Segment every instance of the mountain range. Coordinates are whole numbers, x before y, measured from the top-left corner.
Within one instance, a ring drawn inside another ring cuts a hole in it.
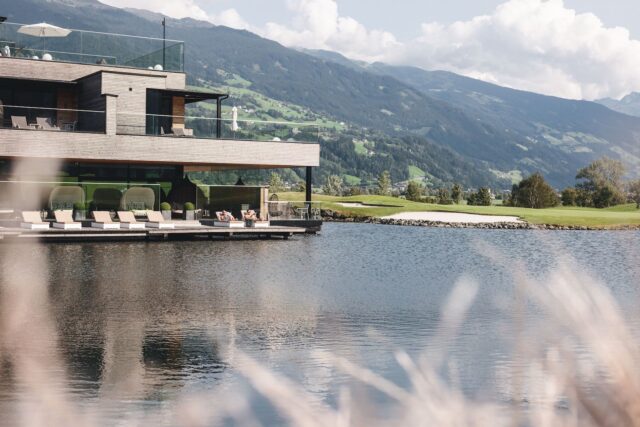
[[[325,125],[329,131],[323,132],[321,167],[315,178],[320,181],[329,174],[340,174],[350,185],[371,182],[384,170],[390,170],[395,181],[419,179],[436,186],[456,182],[469,186],[487,185],[497,189],[506,188],[524,176],[539,170],[558,188],[573,184],[577,169],[603,155],[624,159],[634,176],[640,169],[640,118],[612,110],[616,106],[557,98],[502,87],[451,73],[353,61],[333,52],[291,49],[246,31],[236,30],[190,19],[168,19],[168,37],[186,41],[185,64],[190,84],[227,90],[242,108],[243,118],[311,120]],[[161,16],[152,12],[114,8],[92,0],[0,0],[0,13],[15,22],[30,23],[45,21],[70,28],[148,36],[161,36]]]

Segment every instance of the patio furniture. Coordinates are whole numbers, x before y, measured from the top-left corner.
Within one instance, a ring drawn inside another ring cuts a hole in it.
[[[137,221],[133,212],[129,211],[117,211],[117,215],[120,222],[121,228],[126,229],[135,230],[146,229],[145,223]]]
[[[35,129],[35,125],[28,125],[26,116],[11,116],[12,126],[13,128],[20,129]]]
[[[120,224],[112,221],[110,213],[106,211],[93,211],[94,222],[90,225],[94,228],[105,229],[105,230],[120,229]]]
[[[146,214],[146,210],[153,210],[155,205],[156,197],[153,189],[145,187],[131,187],[123,193],[120,203],[120,211],[136,211],[135,214],[144,215]]]
[[[74,221],[72,215],[72,210],[59,210],[54,212],[55,221],[52,226],[55,228],[67,230],[78,230],[82,229],[82,223]]]
[[[49,211],[66,210],[72,210],[76,204],[80,204],[84,205],[85,201],[85,194],[83,188],[79,186],[58,186],[53,189],[49,196]]]
[[[247,211],[245,210],[241,210],[242,217],[245,218],[246,226],[250,228],[266,228],[270,227],[270,221],[266,220],[262,218],[262,215],[259,215],[257,219],[251,219],[249,224],[249,221],[247,221],[246,216]]]
[[[51,228],[49,222],[43,222],[40,212],[36,211],[25,211],[21,213],[22,219],[21,227],[24,228],[34,230],[42,230]]]
[[[216,218],[214,221],[214,227],[238,228],[244,228],[246,223],[242,220],[236,220],[230,213],[226,212],[216,212]]]
[[[186,137],[192,137],[193,135],[193,129],[186,128],[182,127],[172,127],[172,131],[173,135],[177,136]]]
[[[161,212],[157,211],[150,211],[149,209],[146,213],[148,219],[147,226],[152,228],[165,229],[175,229],[175,224],[171,222],[165,220]]]
[[[37,117],[36,120],[38,128],[42,130],[57,131],[61,129],[57,126],[53,125],[51,119],[49,118]]]

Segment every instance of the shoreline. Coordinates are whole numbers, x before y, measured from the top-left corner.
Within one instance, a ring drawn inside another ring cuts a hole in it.
[[[534,224],[521,220],[518,222],[488,222],[484,223],[472,222],[449,222],[409,219],[399,219],[364,216],[354,216],[346,215],[340,212],[329,210],[322,210],[322,220],[325,222],[348,223],[359,223],[416,227],[441,228],[477,229],[498,230],[543,230],[566,231],[636,231],[640,230],[640,225],[619,225],[608,227],[600,227],[573,225]]]

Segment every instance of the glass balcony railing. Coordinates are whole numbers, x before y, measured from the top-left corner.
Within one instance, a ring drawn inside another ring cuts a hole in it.
[[[0,105],[0,128],[10,128],[24,130],[79,132],[105,133],[105,111],[100,111],[73,109],[64,109],[37,107],[10,105]]]
[[[108,65],[180,72],[184,72],[184,43],[181,41],[78,30],[72,30],[66,37],[41,37],[22,34],[17,31],[24,25],[6,22],[0,24],[0,56],[7,56],[20,58],[89,64]]]
[[[310,123],[273,122],[265,121],[236,120],[201,117],[157,115],[149,115],[126,113],[117,113],[117,133],[124,135],[155,135],[167,137],[186,137],[210,139],[295,142],[318,143],[320,127],[316,124]]]

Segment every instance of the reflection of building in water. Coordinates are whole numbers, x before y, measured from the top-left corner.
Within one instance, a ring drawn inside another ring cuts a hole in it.
[[[69,368],[70,382],[73,387],[82,390],[93,389],[96,394],[108,400],[159,398],[165,392],[206,381],[208,386],[215,385],[232,360],[235,348],[277,350],[294,342],[301,342],[314,336],[317,327],[316,308],[309,306],[290,306],[291,301],[278,298],[277,286],[286,286],[285,282],[275,284],[261,263],[269,263],[267,244],[247,258],[246,252],[258,242],[234,242],[224,248],[230,259],[212,258],[208,264],[193,265],[194,250],[211,251],[209,245],[192,245],[174,242],[160,245],[138,244],[74,245],[46,246],[51,277],[50,293],[61,338],[62,350]],[[251,258],[255,270],[245,269],[240,273],[232,261],[245,252],[244,261]],[[274,290],[273,298],[268,297],[269,286]]]

